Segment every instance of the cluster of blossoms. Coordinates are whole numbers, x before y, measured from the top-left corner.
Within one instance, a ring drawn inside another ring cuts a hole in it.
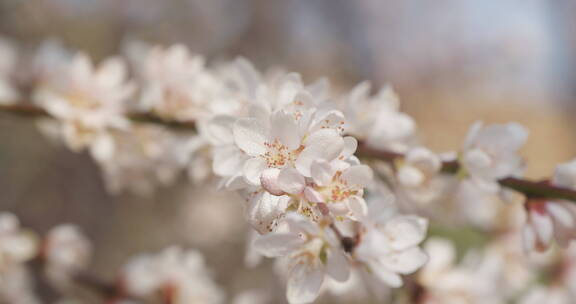
[[[79,272],[84,270],[89,261],[91,252],[91,244],[79,230],[76,226],[66,224],[54,227],[42,238],[30,230],[22,228],[17,217],[10,213],[0,213],[0,301],[8,303],[42,303],[35,294],[34,287],[34,282],[29,265],[33,261],[41,262],[43,271],[50,284],[54,289],[61,290],[68,288],[67,283],[75,277]]]
[[[576,236],[576,207],[572,202],[527,195],[520,209],[509,190],[502,187],[503,180],[522,176],[525,161],[518,155],[529,133],[517,123],[487,125],[474,123],[460,151],[437,154],[419,143],[413,118],[400,111],[398,96],[387,86],[372,96],[369,83],[361,83],[346,94],[335,94],[325,79],[307,84],[299,74],[277,71],[263,74],[244,58],[212,65],[180,45],[165,48],[138,43],[128,43],[123,56],[113,57],[96,64],[83,53],[74,53],[55,44],[44,45],[32,60],[24,60],[30,72],[27,90],[19,90],[23,77],[15,77],[14,48],[3,42],[0,47],[0,61],[0,79],[0,103],[36,107],[51,118],[40,123],[42,130],[75,151],[89,151],[101,168],[110,191],[130,190],[139,194],[149,194],[156,186],[172,183],[184,172],[196,183],[216,182],[220,188],[239,193],[244,203],[245,218],[255,232],[250,249],[263,256],[276,258],[279,271],[286,280],[289,303],[312,303],[324,289],[335,292],[360,283],[375,291],[403,286],[406,277],[424,267],[407,285],[424,289],[418,300],[422,303],[480,303],[490,295],[491,303],[503,303],[517,296],[511,292],[531,287],[530,277],[520,284],[508,275],[530,267],[520,262],[521,234],[526,253],[548,250],[554,237],[565,248]],[[158,297],[170,299],[169,303],[222,303],[223,293],[213,284],[198,252],[171,248],[155,256],[140,256],[126,266],[120,278],[125,294],[132,297]],[[456,265],[452,245],[447,241],[429,241],[427,253],[420,246],[427,234],[429,219],[432,225],[447,227],[467,226],[497,235],[482,252],[471,252],[463,262]],[[70,251],[64,254],[44,249],[44,256],[54,260],[55,277],[77,272],[89,257],[89,247],[73,227],[65,226],[50,233],[48,243]],[[576,161],[558,167],[550,185],[576,190]],[[26,260],[35,243],[30,241],[20,252],[8,253],[6,260]],[[506,294],[494,291],[509,283]]]
[[[76,282],[83,282],[89,287],[98,291],[103,287],[88,275],[87,271],[93,250],[90,242],[77,226],[65,224],[50,229],[43,238],[30,230],[21,228],[18,220],[12,213],[0,213],[0,302],[29,304],[44,303],[36,293],[37,279],[46,279],[50,287],[62,295],[60,303],[77,303],[77,299],[67,297],[67,291],[71,290]],[[184,303],[188,304],[199,303],[223,303],[224,293],[213,281],[201,254],[193,250],[186,250],[176,247],[169,247],[157,255],[144,255],[133,257],[118,274],[118,279],[107,288],[115,290],[113,295],[104,294],[110,303],[147,303],[159,297],[163,298],[165,303]],[[34,278],[31,272],[40,265],[43,273],[41,278]]]
[[[119,281],[128,297],[155,299],[160,298],[162,303],[182,304],[187,303],[193,304],[198,303],[223,303],[224,296],[223,291],[211,280],[211,275],[205,265],[203,257],[199,252],[192,250],[184,250],[178,247],[170,247],[155,255],[142,255],[134,257],[124,268],[121,272]]]

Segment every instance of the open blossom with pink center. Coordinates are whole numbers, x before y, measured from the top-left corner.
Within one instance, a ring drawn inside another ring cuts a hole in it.
[[[364,190],[372,181],[373,174],[371,169],[364,165],[350,165],[349,163],[337,160],[330,162],[319,160],[312,163],[309,177],[304,177],[295,169],[290,168],[279,172],[275,181],[267,181],[263,183],[265,189],[273,193],[277,191],[291,196],[298,212],[307,215],[313,215],[316,204],[323,203],[335,217],[346,217],[357,220],[365,216],[367,212],[367,206],[363,198]]]
[[[428,224],[427,220],[418,216],[398,214],[395,210],[380,199],[372,201],[369,205],[368,218],[364,219],[359,242],[353,253],[353,258],[361,264],[360,268],[371,274],[382,283],[391,287],[400,287],[403,283],[401,275],[412,274],[427,262],[427,256],[419,245],[425,238]]]
[[[484,185],[489,188],[498,189],[497,179],[519,174],[522,170],[523,164],[523,160],[518,154],[519,149],[525,144],[528,136],[528,131],[518,123],[498,124],[484,126],[481,122],[477,122],[471,128],[467,136],[462,155],[462,164],[472,179]]]
[[[331,128],[324,128],[306,125],[302,127],[292,115],[283,111],[279,111],[263,119],[251,118],[241,118],[235,123],[233,131],[234,139],[237,146],[250,157],[244,164],[243,171],[246,181],[253,185],[260,185],[263,172],[268,169],[275,169],[296,168],[303,176],[310,176],[310,166],[314,160],[325,160],[330,161],[337,158],[343,152],[345,143],[341,135],[335,130]]]
[[[86,55],[79,53],[68,62],[64,63],[58,67],[54,77],[45,79],[34,93],[34,101],[59,120],[61,124],[61,133],[70,148],[77,150],[90,146],[97,139],[110,128],[126,128],[129,124],[128,120],[125,115],[125,111],[127,99],[133,94],[134,86],[126,81],[126,68],[124,62],[118,58],[109,58],[96,67],[92,63]]]
[[[289,303],[309,303],[314,301],[318,296],[326,275],[338,281],[344,282],[348,279],[350,272],[348,260],[339,246],[338,240],[332,232],[296,214],[290,214],[284,221],[286,226],[273,233],[261,236],[254,242],[255,248],[263,255],[269,257],[282,257],[286,259],[288,269],[287,296]]]
[[[323,106],[328,97],[328,87],[325,81],[319,81],[307,86],[303,84],[300,76],[296,73],[280,74],[268,79],[257,73],[251,65],[244,60],[238,60],[232,65],[227,65],[224,70],[231,72],[225,75],[224,80],[233,92],[233,96],[244,104],[244,111],[233,116],[227,115],[217,115],[199,130],[213,144],[214,152],[213,168],[216,175],[223,177],[222,184],[229,189],[245,188],[249,186],[259,186],[261,173],[267,168],[280,169],[284,167],[296,167],[307,175],[310,163],[316,155],[329,159],[335,158],[342,146],[342,141],[339,137],[343,134],[345,124],[343,115],[338,111]],[[303,149],[319,140],[328,148],[320,152],[319,145],[305,150]],[[355,148],[355,141],[345,137],[344,149]],[[242,77],[229,77],[234,75]]]
[[[534,250],[543,251],[549,248],[554,238],[562,247],[567,247],[571,241],[576,239],[576,205],[572,202],[560,200],[530,199],[526,202],[527,218],[527,222],[523,229],[523,238],[525,250],[530,251]],[[576,189],[576,160],[557,166],[554,176],[552,180],[552,184],[562,187]]]
[[[195,250],[187,250],[177,247],[169,247],[155,255],[148,254],[135,257],[128,263],[121,274],[121,281],[128,295],[152,299],[159,294],[164,302],[179,304],[208,304],[223,303],[224,293],[212,280],[210,272],[206,267],[203,256]]]

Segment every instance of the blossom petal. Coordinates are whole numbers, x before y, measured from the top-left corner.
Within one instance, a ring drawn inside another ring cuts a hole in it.
[[[575,223],[575,220],[572,213],[566,208],[560,204],[555,202],[547,202],[546,205],[546,211],[553,217],[555,221],[562,225],[563,227],[570,228],[574,227]]]
[[[272,231],[276,224],[276,220],[283,215],[287,207],[288,202],[291,198],[284,196],[276,196],[272,195],[267,192],[262,192],[252,198],[246,211],[246,215],[247,219],[255,230],[262,234]]]
[[[304,189],[305,185],[305,179],[296,169],[292,168],[285,168],[279,173],[278,180],[278,184],[279,188],[288,193],[293,194],[297,194],[301,193]]]
[[[301,142],[299,134],[295,131],[299,128],[293,116],[289,114],[282,111],[280,111],[273,116],[272,122],[271,129],[272,127],[271,136],[272,138],[277,139],[290,150],[296,150],[300,146]]]
[[[373,176],[373,173],[369,166],[363,165],[359,165],[357,166],[353,166],[344,171],[341,176],[344,181],[346,181],[349,186],[355,186],[361,188],[368,186],[372,180]]]
[[[357,196],[352,196],[347,200],[347,204],[350,211],[352,215],[353,219],[359,220],[365,218],[367,215],[368,211],[368,207],[365,200],[361,197]]]
[[[555,170],[553,178],[553,184],[560,186],[567,187],[576,187],[576,160],[569,161],[571,162],[558,165]]]
[[[320,161],[316,161],[312,163],[310,173],[311,171],[311,176],[315,183],[320,186],[324,186],[328,184],[332,179],[335,173],[334,168],[329,164],[331,163],[321,160]]]
[[[234,124],[233,133],[236,145],[243,151],[252,156],[261,155],[268,151],[264,145],[267,139],[267,134],[265,126],[256,119],[244,118],[245,119],[240,119]]]
[[[357,139],[351,136],[347,136],[343,138],[344,142],[344,148],[342,152],[342,159],[346,159],[353,155],[356,151],[358,146],[358,142]]]
[[[120,84],[126,75],[126,66],[124,62],[121,58],[117,57],[111,57],[113,58],[106,59],[100,66],[96,74],[97,80],[101,85],[108,86],[112,86],[118,84]]]
[[[399,168],[397,175],[399,182],[403,185],[407,187],[418,187],[424,182],[425,178],[424,174],[417,168],[413,166],[407,165]]]
[[[234,117],[221,115],[222,116],[217,116],[212,119],[207,123],[206,127],[202,130],[205,136],[211,143],[215,145],[222,144],[231,144],[234,142],[233,127],[236,120]]]
[[[244,164],[243,171],[246,181],[253,185],[260,185],[260,180],[262,172],[267,168],[266,162],[263,158],[255,157],[247,160]]]
[[[522,229],[522,241],[525,252],[531,252],[535,250],[536,248],[536,235],[534,231],[534,228],[530,225],[525,225]]]
[[[246,156],[235,146],[231,145],[226,145],[228,146],[216,147],[214,148],[213,159],[213,163],[212,167],[214,172],[218,175],[223,176],[229,176],[237,174],[242,168]]]
[[[392,253],[380,259],[383,266],[392,271],[403,274],[408,274],[412,273],[424,265],[428,259],[428,258],[424,251],[417,247],[413,247],[407,250]]]
[[[291,270],[287,284],[287,299],[290,304],[303,303],[309,303],[314,301],[318,296],[324,278],[324,274],[320,268],[304,263],[298,263]]]
[[[291,233],[272,233],[270,234],[262,235],[255,240],[253,244],[254,248],[261,254],[267,257],[277,257],[284,256],[295,250],[301,246],[305,242],[297,234]]]
[[[403,282],[402,283],[402,278],[397,274],[376,263],[370,263],[370,269],[375,276],[382,282],[390,286],[390,287],[397,288],[402,286]]]
[[[299,172],[308,178],[310,175],[310,167],[314,161],[323,160],[329,161],[334,159],[339,156],[343,149],[344,145],[344,141],[335,131],[326,129],[313,133],[307,140],[307,146],[301,153],[296,161],[295,165]]]
[[[71,71],[72,79],[76,79],[79,81],[87,80],[92,74],[93,66],[92,68],[92,63],[89,57],[84,53],[77,53],[72,60],[72,63],[70,67]]]
[[[397,250],[402,250],[416,245],[423,241],[426,235],[427,225],[427,220],[417,216],[410,216],[397,216],[389,220],[384,227],[385,234],[390,238],[390,246]]]
[[[344,255],[339,251],[334,250],[330,250],[328,253],[326,265],[326,273],[336,280],[336,281],[343,282],[347,281],[350,276],[350,267],[345,255]]]
[[[276,168],[268,168],[270,169],[265,169],[262,173],[260,179],[262,186],[265,190],[274,195],[281,195],[285,194],[283,190],[281,189],[279,184],[278,181],[278,177],[280,173],[280,170]]]
[[[537,211],[530,211],[530,219],[534,227],[537,238],[537,243],[542,250],[548,247],[551,241],[553,234],[553,224],[551,219],[549,215],[541,213]]]
[[[304,190],[304,196],[308,201],[316,203],[321,203],[325,201],[323,196],[318,192],[312,188],[310,187],[306,187]]]

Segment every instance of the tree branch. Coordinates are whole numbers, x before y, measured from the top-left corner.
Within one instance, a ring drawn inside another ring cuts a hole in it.
[[[196,130],[196,126],[194,122],[185,122],[168,119],[169,118],[164,118],[154,114],[145,112],[133,112],[125,114],[129,119],[135,122],[148,123],[162,125],[170,128],[194,131]],[[21,103],[9,104],[0,104],[0,112],[11,114],[16,116],[36,118],[55,118],[45,110],[30,103],[19,102]]]
[[[534,181],[512,177],[507,177],[497,181],[501,186],[524,194],[530,198],[537,198],[560,199],[576,202],[576,191],[572,189],[552,185],[545,181]],[[195,123],[192,121],[183,122],[164,118],[152,113],[136,112],[126,114],[130,119],[135,122],[156,124],[180,130],[196,131]],[[0,104],[0,112],[6,113],[18,116],[35,118],[48,117],[53,117],[43,109],[30,103],[15,103],[17,104],[5,105]],[[372,148],[364,143],[360,142],[358,147],[357,154],[360,157],[373,158],[389,162],[404,158],[404,154]],[[456,161],[446,161],[442,163],[442,171],[446,173],[453,174],[457,173],[460,168],[460,164]]]
[[[537,198],[560,199],[576,202],[576,191],[572,189],[552,185],[547,181],[534,181],[513,177],[506,177],[497,181],[501,186],[524,194],[530,198]],[[366,145],[367,144],[360,143],[358,147],[357,153],[359,157],[375,158],[389,162],[393,162],[404,157],[403,154],[387,151],[375,149]],[[444,161],[442,164],[442,172],[450,174],[456,174],[461,168],[458,161]]]

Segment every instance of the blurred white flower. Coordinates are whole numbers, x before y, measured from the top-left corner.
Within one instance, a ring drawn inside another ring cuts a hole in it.
[[[4,212],[5,213],[0,213],[0,275],[4,269],[8,269],[14,266],[28,261],[35,257],[38,253],[38,244],[37,237],[31,232],[21,228],[18,218],[12,214]]]
[[[39,304],[44,303],[35,293],[34,286],[34,278],[32,275],[24,265],[16,265],[6,270],[0,270],[0,302],[3,303],[26,304]]]
[[[539,285],[530,289],[518,302],[520,304],[538,304],[542,303],[551,304],[568,304],[573,303],[574,296],[568,293],[567,290],[561,287],[553,286],[543,286]]]
[[[32,232],[22,229],[17,217],[10,213],[4,212],[0,214],[0,302],[7,303],[37,304],[41,303],[34,293],[32,279],[25,263],[31,260],[37,256],[39,248],[37,238]]]
[[[442,164],[439,157],[428,149],[421,147],[416,147],[408,151],[405,156],[402,163],[398,168],[397,177],[401,185],[410,188],[416,188],[423,187],[430,183],[432,178],[440,171]]]
[[[417,207],[418,211],[428,207],[435,208],[432,203],[439,199],[449,185],[449,181],[443,176],[441,176],[442,163],[440,156],[423,147],[413,147],[408,150],[402,160],[394,162],[397,185],[395,192],[399,195],[399,199],[404,205]]]
[[[168,48],[156,47],[151,47],[143,52],[142,57],[136,60],[136,69],[143,84],[140,101],[140,110],[153,112],[164,118],[181,121],[201,121],[209,119],[216,114],[233,113],[239,109],[240,105],[229,93],[225,85],[220,78],[207,68],[203,57],[196,55],[191,55],[186,47],[182,45],[174,45]]]
[[[136,125],[131,127],[130,131],[118,130],[111,131],[108,137],[110,142],[99,146],[100,148],[95,155],[104,175],[107,188],[110,192],[115,193],[125,190],[144,196],[150,194],[159,186],[171,184],[188,165],[195,149],[194,142],[197,137],[186,134],[176,134],[163,127],[154,125]]]
[[[496,124],[485,126],[480,122],[476,122],[471,128],[467,136],[462,154],[462,164],[472,179],[487,187],[487,189],[498,189],[497,180],[505,177],[518,175],[523,170],[523,160],[518,154],[519,149],[525,144],[528,136],[527,130],[522,126],[516,123],[500,124]]]
[[[500,267],[491,267],[491,265],[473,255],[468,256],[468,261],[464,261],[462,265],[456,265],[456,252],[453,244],[449,241],[445,239],[432,238],[426,242],[425,247],[426,251],[430,257],[429,261],[418,275],[418,283],[423,287],[422,303],[428,304],[487,303],[506,303],[503,293],[507,292],[505,285],[498,285],[501,283],[497,276],[502,268]]]
[[[65,224],[52,228],[47,234],[43,250],[43,255],[46,262],[46,269],[49,277],[56,283],[66,283],[74,277],[79,272],[85,269],[90,261],[92,253],[92,244],[82,233],[78,227],[70,224]]]
[[[272,303],[270,297],[271,299],[269,292],[263,290],[253,289],[251,290],[244,291],[236,295],[232,301],[232,304],[263,304]]]
[[[375,96],[370,96],[370,84],[367,82],[363,82],[354,87],[349,94],[341,100],[339,107],[344,113],[348,124],[348,133],[363,141],[367,144],[375,148],[388,149],[397,152],[404,152],[413,145],[416,129],[416,125],[413,119],[408,115],[399,111],[400,104],[397,96],[394,92],[391,87],[383,87]]]
[[[224,293],[213,281],[210,273],[205,264],[204,257],[196,250],[187,250],[177,247],[170,247],[155,255],[141,255],[134,258],[127,264],[121,274],[122,283],[129,295],[148,298],[158,294],[171,303],[180,304],[200,304],[223,303],[224,299]]]
[[[126,128],[130,123],[125,115],[126,100],[132,95],[134,88],[132,84],[126,82],[126,68],[122,60],[118,58],[112,58],[108,59],[95,68],[86,54],[79,53],[56,69],[51,77],[45,79],[36,89],[34,96],[34,101],[62,123],[62,134],[68,146],[75,151],[100,143],[99,139],[105,136],[107,130],[111,128]]]

